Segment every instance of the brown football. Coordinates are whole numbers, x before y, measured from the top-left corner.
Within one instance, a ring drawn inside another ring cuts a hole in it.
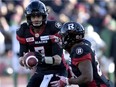
[[[24,56],[24,62],[27,67],[33,67],[37,65],[38,64],[38,60],[35,55],[34,52],[27,52]]]

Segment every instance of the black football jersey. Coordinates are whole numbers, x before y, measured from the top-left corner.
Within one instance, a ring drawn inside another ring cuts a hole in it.
[[[93,85],[90,84],[95,84],[100,85],[101,84],[105,84],[104,78],[105,78],[102,73],[100,69],[99,62],[98,63],[96,56],[95,58],[95,54],[92,50],[89,44],[86,44],[87,40],[86,43],[84,39],[83,42],[79,44],[72,48],[70,55],[71,59],[72,63],[71,61],[72,70],[77,77],[81,75],[81,73],[78,68],[79,67],[77,67],[79,62],[86,60],[90,60],[92,62],[93,72],[94,73],[93,76],[94,80],[89,84],[84,84],[78,86],[80,87],[97,87]]]
[[[61,24],[59,22],[51,21],[47,21],[47,24],[44,26],[43,27],[42,31],[38,33],[34,33],[32,28],[30,25],[30,27],[26,24],[28,23],[23,23],[19,29],[18,29],[16,33],[17,33],[17,38],[20,43],[20,56],[23,56],[24,51],[25,52],[32,51],[32,52],[34,51],[39,52],[44,56],[49,56],[47,57],[51,56],[50,57],[55,55],[57,54],[61,56],[62,57],[63,50],[62,49],[59,44],[59,40],[60,38],[58,33],[61,27]],[[59,70],[63,68],[64,70],[64,67],[63,60],[60,66],[58,65],[54,66],[46,64],[42,64],[37,66],[42,68],[38,68],[40,69],[44,69],[40,71],[47,71],[53,69],[54,71],[54,69],[58,70],[59,68]]]

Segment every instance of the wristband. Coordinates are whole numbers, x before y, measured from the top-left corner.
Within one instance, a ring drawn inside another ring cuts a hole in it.
[[[62,58],[58,55],[54,55],[53,58],[53,62],[54,60],[53,65],[57,65],[61,64]]]
[[[45,57],[44,60],[46,64],[54,64],[54,62],[53,57]]]

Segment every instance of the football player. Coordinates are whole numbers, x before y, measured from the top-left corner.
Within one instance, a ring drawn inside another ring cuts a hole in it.
[[[67,75],[65,63],[63,56],[63,51],[60,45],[59,46],[60,37],[58,33],[61,27],[61,25],[60,23],[55,21],[51,21],[47,20],[48,13],[46,7],[42,2],[38,0],[35,0],[31,2],[30,3],[27,7],[25,13],[27,21],[26,23],[21,24],[20,28],[18,29],[16,33],[17,33],[17,38],[20,44],[20,58],[19,58],[21,66],[26,66],[24,63],[24,58],[23,60],[24,53],[29,52],[35,52],[35,54],[39,61],[38,65],[36,66],[36,70],[34,74],[31,78],[27,86],[28,87],[46,87],[49,85],[49,81],[54,78],[51,77],[55,77],[54,74],[66,76]],[[28,68],[30,68],[29,66]]]
[[[78,23],[74,22],[68,22],[64,24],[61,29],[61,33],[60,31],[62,38],[62,45],[64,49],[70,53],[71,61],[71,65],[73,73],[76,75],[74,78],[67,78],[62,76],[58,76],[60,77],[60,80],[51,82],[52,86],[53,87],[64,87],[62,86],[67,85],[76,84],[80,86],[78,87],[113,87],[111,86],[110,85],[110,81],[105,78],[105,77],[102,73],[100,69],[99,62],[98,62],[94,52],[92,51],[90,42],[84,39],[85,31],[82,25]]]

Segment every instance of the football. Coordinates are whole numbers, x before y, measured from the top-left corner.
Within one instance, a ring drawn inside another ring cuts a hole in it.
[[[24,56],[24,64],[28,67],[33,67],[37,65],[38,64],[38,60],[35,55],[34,52],[27,52]]]

